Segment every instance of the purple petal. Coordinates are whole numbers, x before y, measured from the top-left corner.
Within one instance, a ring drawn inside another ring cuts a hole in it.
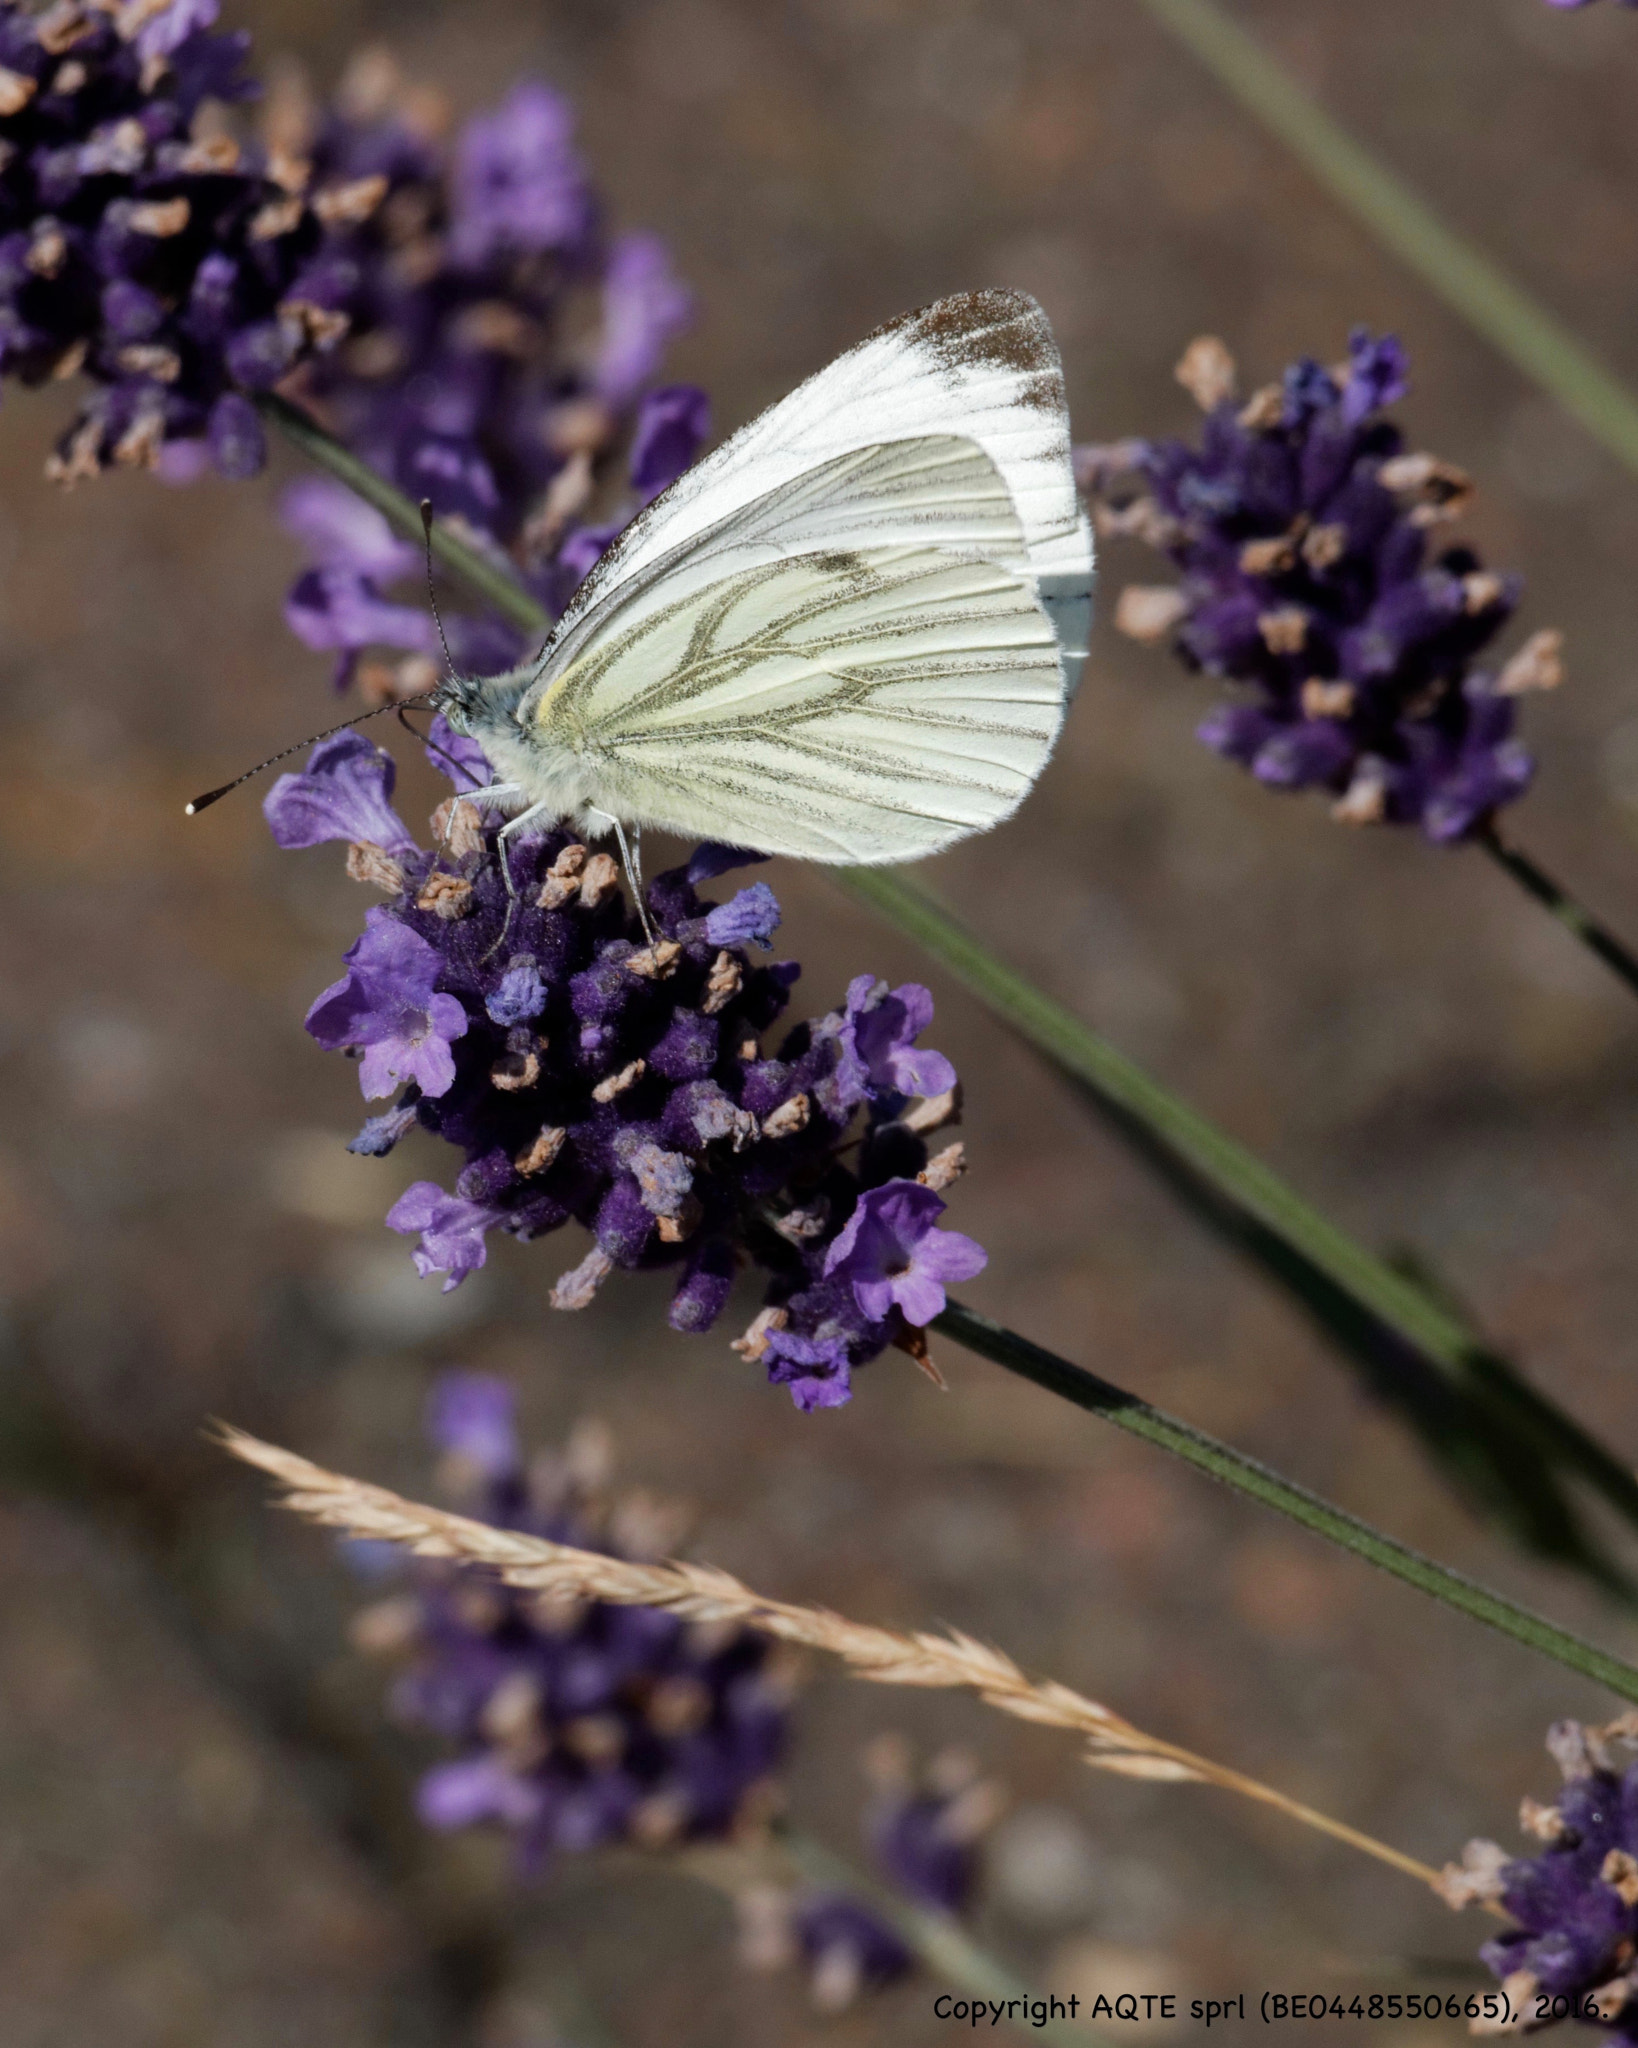
[[[691,856],[686,867],[686,880],[696,887],[733,869],[747,865],[760,864],[769,859],[767,855],[720,843],[707,841],[700,844]]]
[[[709,432],[709,401],[703,390],[691,385],[672,385],[648,393],[640,407],[630,455],[630,481],[644,503],[651,501],[692,464]]]
[[[390,802],[397,770],[391,756],[354,731],[318,743],[303,772],[281,775],[264,800],[263,811],[276,843],[287,851],[333,841],[372,843],[395,855],[415,851],[415,842]]]
[[[584,168],[572,144],[573,115],[567,102],[540,83],[529,81],[519,84],[495,112],[470,121],[457,139],[451,185],[453,222],[452,249],[458,261],[473,265],[505,251],[529,253],[574,247],[583,239],[591,226],[592,204]]]
[[[350,570],[364,576],[388,582],[416,568],[421,552],[394,534],[383,516],[353,492],[328,477],[305,477],[290,485],[279,497],[280,522],[302,545],[315,566]]]
[[[611,252],[604,278],[603,333],[591,374],[598,391],[615,406],[624,406],[654,374],[671,339],[689,321],[693,296],[675,275],[665,245],[652,236],[636,234],[622,238]]]
[[[721,947],[741,946],[753,942],[765,948],[771,948],[771,935],[781,922],[780,906],[769,885],[760,881],[740,891],[727,903],[712,910],[705,919],[705,935],[711,944]]]
[[[515,1423],[516,1395],[509,1382],[482,1373],[445,1373],[435,1382],[428,1402],[427,1423],[428,1433],[440,1449],[457,1453],[492,1479],[503,1478],[518,1469],[522,1455]]]
[[[300,576],[287,597],[284,609],[286,622],[303,644],[316,651],[386,645],[432,655],[440,650],[435,626],[429,614],[417,608],[395,604],[381,597],[369,579],[347,568],[314,568]]]
[[[433,1182],[419,1182],[412,1185],[386,1215],[387,1227],[406,1235],[418,1231],[422,1238],[413,1255],[416,1269],[424,1278],[434,1272],[445,1272],[444,1293],[453,1289],[472,1271],[484,1265],[486,1257],[485,1231],[499,1221],[501,1212],[489,1206],[468,1202],[449,1194]]]

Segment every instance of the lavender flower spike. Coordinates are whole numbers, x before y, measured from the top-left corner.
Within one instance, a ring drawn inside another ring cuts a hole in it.
[[[415,1082],[425,1097],[436,1098],[450,1089],[456,1074],[450,1043],[468,1030],[467,1014],[457,996],[434,992],[441,965],[436,948],[377,907],[368,913],[365,932],[346,955],[350,973],[318,996],[305,1019],[306,1028],[325,1049],[364,1048],[359,1077],[366,1098],[385,1097],[402,1083]]]
[[[499,1585],[488,1575],[399,1555],[405,1589],[357,1617],[359,1644],[398,1657],[402,1668],[392,1697],[399,1716],[443,1738],[457,1753],[422,1778],[416,1804],[424,1824],[442,1830],[497,1824],[514,1840],[522,1874],[535,1874],[553,1856],[623,1843],[651,1850],[745,1833],[765,1817],[785,1735],[790,1678],[780,1653],[766,1638],[740,1626],[701,1632],[661,1610],[588,1603],[557,1606]],[[460,1374],[441,1380],[430,1403],[431,1435],[445,1453],[439,1475],[460,1510],[501,1527],[621,1555],[652,1542],[655,1506],[601,1500],[575,1454],[523,1457],[515,1439],[510,1388],[488,1377]]]
[[[1274,790],[1326,790],[1340,822],[1415,822],[1438,845],[1470,840],[1530,785],[1532,762],[1514,732],[1520,691],[1555,687],[1563,665],[1523,650],[1496,675],[1474,665],[1516,607],[1519,579],[1487,570],[1466,545],[1429,552],[1430,535],[1463,507],[1472,489],[1462,472],[1424,452],[1410,451],[1382,410],[1406,390],[1406,355],[1398,341],[1353,331],[1346,361],[1330,369],[1305,359],[1244,402],[1234,396],[1235,368],[1223,343],[1204,336],[1187,350],[1177,374],[1207,415],[1198,448],[1174,440],[1077,451],[1076,465],[1105,535],[1137,537],[1165,553],[1182,574],[1174,586],[1131,585],[1120,594],[1115,623],[1136,640],[1171,641],[1186,665],[1243,688],[1199,725],[1198,737]]]
[[[1524,1800],[1519,1823],[1543,1845],[1540,1854],[1513,1858],[1492,1841],[1470,1841],[1459,1865],[1447,1865],[1440,1888],[1453,1908],[1479,1899],[1499,1905],[1514,1923],[1482,1945],[1480,1958],[1505,1985],[1514,2010],[1533,2016],[1537,1995],[1548,1998],[1552,2017],[1574,2016],[1602,2027],[1619,2048],[1638,2040],[1638,1815],[1638,1763],[1618,1764],[1613,1750],[1638,1746],[1638,1716],[1629,1712],[1602,1729],[1564,1720],[1550,1728],[1546,1744],[1566,1780],[1556,1805]]]
[[[971,1237],[934,1227],[947,1206],[936,1193],[914,1181],[896,1180],[863,1192],[851,1217],[832,1245],[826,1261],[826,1277],[846,1277],[863,1314],[880,1323],[896,1306],[910,1325],[924,1327],[941,1314],[946,1304],[945,1285],[974,1277],[987,1264],[987,1254]]]

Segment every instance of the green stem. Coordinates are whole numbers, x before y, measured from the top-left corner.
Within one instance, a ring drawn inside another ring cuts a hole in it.
[[[1330,1335],[1361,1359],[1381,1393],[1408,1411],[1430,1446],[1538,1553],[1580,1567],[1611,1591],[1625,1591],[1620,1575],[1593,1552],[1542,1466],[1542,1451],[1580,1475],[1638,1525],[1638,1478],[1424,1293],[1310,1209],[1266,1167],[996,957],[921,888],[880,868],[838,871],[842,884],[906,932],[1112,1115],[1126,1135],[1175,1186],[1187,1175],[1196,1185],[1178,1189],[1313,1311]],[[419,509],[306,414],[281,398],[262,399],[263,412],[307,457],[375,506],[396,530],[414,540],[422,535]],[[435,522],[431,541],[435,558],[525,631],[544,636],[552,622],[543,607],[501,566]],[[1409,1366],[1446,1384],[1436,1389],[1451,1410],[1430,1421],[1428,1392],[1407,1379],[1407,1360],[1379,1358],[1383,1328],[1409,1349]]]
[[[424,536],[419,507],[349,450],[310,415],[278,394],[262,394],[257,401],[261,412],[316,466],[323,467],[381,513],[400,534],[420,545]],[[438,522],[432,528],[431,547],[435,560],[494,606],[503,616],[529,634],[542,638],[553,628],[552,615],[519,582],[515,569],[504,559],[497,560]]]
[[[1638,1702],[1638,1668],[1561,1629],[1486,1587],[1430,1559],[1287,1480],[1259,1462],[952,1300],[931,1327],[1010,1371],[1186,1461],[1224,1483],[1450,1606],[1629,1700]]]
[[[1638,957],[1528,854],[1505,842],[1493,822],[1477,835],[1476,843],[1537,902],[1541,904],[1630,989],[1638,994]]]
[[[1342,205],[1514,365],[1551,395],[1629,469],[1638,470],[1638,399],[1557,317],[1480,251],[1450,229],[1410,186],[1379,162],[1307,96],[1286,70],[1211,0],[1144,0],[1151,14],[1199,60],[1240,104],[1292,151]]]
[[[1397,1336],[1451,1382],[1577,1473],[1634,1524],[1638,1524],[1638,1476],[1475,1337],[1469,1327],[1417,1284],[1358,1243],[1307,1203],[1265,1164],[992,952],[924,888],[899,873],[870,868],[845,870],[840,879],[849,891],[900,929],[1072,1081],[1089,1092],[1164,1172],[1180,1165],[1213,1200],[1232,1211],[1228,1229],[1281,1282],[1313,1308],[1316,1281],[1328,1283],[1334,1296]],[[1334,1302],[1328,1325],[1337,1334]]]

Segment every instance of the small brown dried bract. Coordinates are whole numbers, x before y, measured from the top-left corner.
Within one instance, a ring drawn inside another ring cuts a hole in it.
[[[683,1196],[674,1213],[660,1215],[657,1221],[657,1232],[661,1241],[670,1244],[684,1243],[698,1228],[704,1214],[703,1203],[691,1192]]]
[[[74,0],[60,0],[35,20],[34,29],[36,40],[49,55],[61,55],[91,32],[94,25],[85,9]]]
[[[1510,1973],[1502,1982],[1501,1991],[1505,1995],[1501,2013],[1495,2017],[1487,2017],[1482,2013],[1469,2021],[1469,2033],[1478,2037],[1497,2036],[1524,2031],[1540,1988],[1539,1980],[1533,1972],[1523,1969]]]
[[[1155,586],[1132,584],[1122,589],[1116,601],[1114,622],[1118,631],[1142,643],[1153,644],[1163,639],[1188,613],[1190,603],[1182,590],[1175,586]]]
[[[1506,585],[1504,578],[1491,571],[1474,571],[1461,578],[1464,608],[1469,615],[1476,615],[1499,603],[1505,595]]]
[[[1600,1870],[1600,1881],[1614,1888],[1626,1906],[1638,1905],[1638,1859],[1625,1850],[1614,1848],[1607,1853]]]
[[[80,481],[100,476],[103,466],[101,457],[102,423],[93,417],[84,421],[76,428],[63,449],[54,452],[46,460],[44,471],[47,480],[70,489]]]
[[[611,1270],[613,1260],[599,1247],[594,1246],[579,1264],[562,1275],[551,1290],[550,1303],[555,1310],[578,1311],[588,1307]]]
[[[638,1081],[646,1071],[646,1062],[640,1058],[634,1060],[618,1072],[606,1078],[592,1090],[593,1099],[600,1103],[610,1102],[626,1091]]]
[[[360,1610],[351,1619],[347,1632],[353,1646],[369,1655],[397,1655],[413,1646],[421,1634],[422,1612],[420,1601],[413,1596],[401,1595],[382,1600]]]
[[[1380,765],[1367,759],[1360,763],[1346,791],[1331,807],[1331,815],[1336,821],[1358,826],[1381,823],[1386,815],[1387,785]]]
[[[1355,705],[1356,693],[1353,685],[1344,681],[1310,678],[1302,686],[1301,707],[1305,717],[1343,719],[1351,715]]]
[[[1391,458],[1378,470],[1378,480],[1387,490],[1419,500],[1409,514],[1413,524],[1429,525],[1457,517],[1474,494],[1472,480],[1460,467],[1420,450]]]
[[[251,241],[263,241],[277,239],[291,232],[301,221],[305,208],[305,200],[299,195],[292,195],[284,199],[270,201],[259,210],[252,220],[248,231]]]
[[[911,1104],[897,1120],[908,1130],[923,1135],[944,1127],[959,1124],[962,1112],[963,1096],[959,1080],[955,1087],[939,1095],[921,1098]]]
[[[625,963],[628,971],[650,980],[666,979],[673,973],[682,954],[682,946],[674,940],[663,939],[629,956]]]
[[[1306,565],[1317,573],[1322,573],[1332,567],[1347,554],[1349,537],[1346,525],[1339,522],[1316,525],[1303,536],[1300,552]]]
[[[580,879],[587,862],[586,846],[576,843],[565,847],[557,856],[545,879],[536,899],[538,907],[550,910],[559,908],[579,893]]]
[[[1623,2009],[1631,1996],[1633,1988],[1632,1980],[1624,1974],[1587,1994],[1585,2003],[1590,2010],[1589,2015],[1594,2014],[1606,2023],[1613,2022]]]
[[[937,1193],[952,1185],[968,1170],[965,1147],[961,1141],[955,1141],[933,1156],[917,1176],[918,1181]]]
[[[762,1122],[761,1130],[763,1138],[778,1139],[793,1135],[805,1128],[809,1120],[811,1106],[808,1094],[800,1092],[775,1108]]]
[[[545,1172],[554,1164],[562,1149],[567,1137],[567,1129],[548,1125],[543,1127],[532,1143],[518,1153],[513,1161],[516,1172],[527,1177]]]
[[[1093,507],[1093,524],[1101,537],[1133,537],[1154,548],[1163,550],[1173,545],[1183,533],[1181,522],[1163,510],[1152,497],[1141,496],[1120,507],[1099,503]]]
[[[82,336],[66,348],[53,366],[50,374],[53,381],[63,381],[77,374],[82,367],[89,351],[89,340]]]
[[[1306,642],[1309,620],[1307,612],[1299,606],[1285,606],[1259,615],[1258,628],[1265,645],[1272,654],[1284,656],[1299,653]]]
[[[599,852],[587,858],[580,886],[580,900],[583,907],[588,909],[597,908],[619,885],[619,867],[614,858],[607,853]]]
[[[297,197],[305,193],[312,174],[312,165],[309,157],[285,149],[275,148],[269,152],[266,168],[267,177],[290,196]]]
[[[308,300],[293,298],[282,301],[277,309],[281,319],[290,321],[301,328],[309,343],[321,352],[328,352],[345,337],[351,327],[351,315],[339,310],[325,307]]]
[[[30,272],[43,278],[54,278],[62,268],[68,253],[67,240],[59,224],[53,219],[45,219],[35,225],[25,261]]]
[[[473,885],[461,877],[436,869],[427,878],[416,900],[416,908],[434,914],[442,921],[452,922],[468,914],[474,906]]]
[[[128,375],[150,378],[157,382],[167,384],[175,382],[181,371],[181,360],[175,351],[162,345],[150,344],[133,344],[121,349],[117,358],[118,367]]]
[[[346,868],[350,878],[377,888],[390,895],[396,895],[404,889],[406,879],[403,867],[379,846],[369,842],[354,842],[348,848]]]
[[[1494,1841],[1477,1837],[1464,1845],[1460,1864],[1446,1864],[1433,1888],[1453,1910],[1462,1910],[1471,1902],[1498,1899],[1503,1889],[1502,1871],[1513,1858]]]
[[[617,422],[608,405],[598,398],[582,397],[560,403],[549,412],[544,423],[544,437],[553,452],[567,458],[580,454],[596,455],[614,435]]]
[[[1297,541],[1290,533],[1246,542],[1239,552],[1239,566],[1244,573],[1252,576],[1269,577],[1287,573],[1297,564]]]
[[[0,117],[9,117],[21,111],[34,96],[37,90],[37,81],[26,75],[0,66]]]
[[[131,207],[126,223],[132,231],[156,239],[168,239],[181,233],[188,225],[191,215],[190,202],[183,196],[164,201],[141,202]]]
[[[117,465],[134,468],[153,468],[156,464],[164,441],[165,425],[163,410],[158,403],[144,403],[140,406],[131,422],[114,446],[112,456]]]
[[[490,1070],[490,1078],[494,1086],[505,1092],[517,1092],[534,1086],[540,1077],[540,1059],[536,1049],[529,1049],[509,1051],[493,1064]]]
[[[476,806],[456,795],[446,799],[433,812],[430,823],[435,842],[448,858],[459,860],[467,858],[482,851],[484,843],[481,815]]]
[[[241,153],[237,142],[230,134],[218,133],[199,137],[190,143],[183,153],[180,166],[184,172],[195,175],[230,174],[239,168]]]
[[[1210,412],[1233,395],[1237,377],[1235,361],[1224,343],[1217,336],[1203,335],[1191,341],[1174,371],[1175,379],[1189,394],[1203,411]]]
[[[498,298],[477,302],[463,309],[453,323],[453,336],[457,346],[468,350],[483,350],[525,359],[532,353],[537,334],[535,326],[518,307]]]
[[[770,1219],[772,1226],[778,1234],[792,1244],[800,1245],[821,1236],[830,1219],[830,1203],[821,1196],[817,1201],[805,1207],[795,1207]]]
[[[1248,432],[1269,432],[1281,425],[1284,417],[1284,397],[1282,387],[1278,384],[1261,386],[1241,409],[1237,416],[1238,424]]]
[[[766,1353],[768,1333],[785,1328],[788,1323],[788,1312],[782,1307],[766,1307],[759,1312],[741,1336],[731,1341],[730,1348],[748,1362],[758,1362]]]
[[[724,949],[717,954],[707,978],[702,1006],[705,1015],[719,1014],[739,992],[743,982],[743,973],[740,963]]]
[[[313,194],[310,202],[315,213],[326,226],[359,225],[368,220],[380,205],[388,190],[389,181],[384,174],[378,173],[326,188]]]
[[[1497,678],[1496,687],[1499,693],[1510,696],[1556,689],[1564,683],[1566,672],[1563,657],[1564,635],[1556,629],[1545,629],[1532,635],[1504,666]]]
[[[1527,1796],[1520,1803],[1519,1824],[1522,1831],[1542,1841],[1551,1842],[1560,1839],[1565,1831],[1566,1823],[1559,1808]]]
[[[894,1346],[912,1358],[923,1373],[940,1392],[949,1392],[948,1383],[931,1357],[925,1330],[907,1325],[892,1341]]]

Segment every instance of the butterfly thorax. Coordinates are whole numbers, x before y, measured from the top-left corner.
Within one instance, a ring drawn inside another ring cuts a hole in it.
[[[503,674],[485,677],[448,676],[433,693],[433,704],[454,730],[478,742],[492,767],[494,781],[519,790],[523,800],[516,807],[544,805],[563,818],[577,815],[588,796],[582,764],[572,750],[519,723],[516,710],[539,670],[532,663]]]

